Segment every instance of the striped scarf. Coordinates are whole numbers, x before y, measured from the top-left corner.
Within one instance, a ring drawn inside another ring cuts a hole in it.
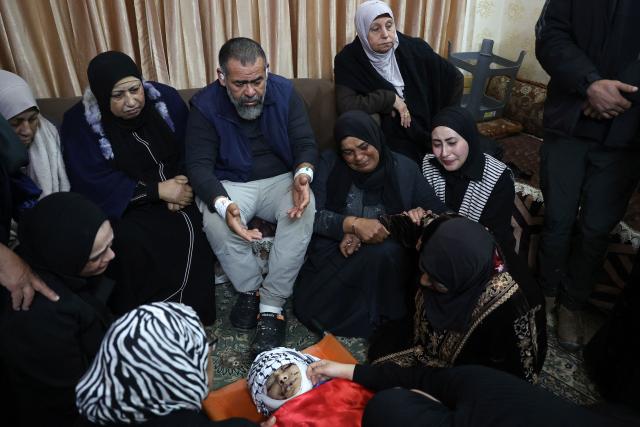
[[[482,179],[478,181],[472,179],[469,183],[458,212],[459,214],[472,220],[478,222],[495,185],[506,168],[505,164],[485,153],[485,161]],[[434,190],[439,199],[446,204],[445,195],[446,182],[440,170],[431,161],[435,156],[432,154],[427,154],[424,158],[422,168],[423,174]]]

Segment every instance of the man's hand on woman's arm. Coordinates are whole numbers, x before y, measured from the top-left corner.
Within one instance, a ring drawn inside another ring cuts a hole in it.
[[[30,268],[21,258],[8,248],[0,243],[0,283],[10,292],[12,301],[12,306],[14,310],[28,310],[33,300],[35,292],[39,292],[50,300],[55,302],[59,300],[59,296],[46,285]]]

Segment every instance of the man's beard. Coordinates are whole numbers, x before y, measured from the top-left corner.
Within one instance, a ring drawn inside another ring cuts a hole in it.
[[[237,112],[240,117],[245,120],[254,120],[258,118],[261,114],[263,109],[264,93],[266,93],[266,86],[265,91],[261,97],[257,94],[253,97],[246,97],[241,95],[238,99],[234,98],[234,97],[227,86],[227,92],[230,100],[236,109]],[[256,104],[252,106],[246,106],[245,104],[250,102],[256,102]]]

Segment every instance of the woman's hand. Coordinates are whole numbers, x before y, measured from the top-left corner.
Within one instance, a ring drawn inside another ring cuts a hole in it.
[[[427,212],[423,208],[419,207],[403,212],[403,216],[404,215],[408,216],[415,225],[420,226],[423,218],[426,216]]]
[[[193,200],[193,192],[191,186],[188,185],[188,180],[184,175],[179,175],[175,177],[159,183],[158,186],[158,192],[160,199],[166,202],[180,205],[181,209],[191,204]]]
[[[352,231],[363,243],[372,244],[382,243],[390,234],[388,230],[376,219],[359,218],[355,218],[352,223]]]
[[[340,252],[346,259],[360,249],[361,243],[360,239],[356,235],[349,233],[345,233],[343,238],[339,246]]]
[[[167,202],[167,206],[168,208],[171,212],[175,212],[179,211],[182,207],[178,204],[172,203]]]
[[[313,384],[316,385],[320,382],[333,378],[340,378],[349,380],[353,380],[353,374],[355,366],[354,364],[346,364],[325,360],[320,360],[309,365],[306,374]]]
[[[405,128],[409,128],[411,123],[411,117],[410,113],[406,104],[402,98],[396,94],[395,101],[393,105],[393,108],[398,111],[400,118],[401,125]]]

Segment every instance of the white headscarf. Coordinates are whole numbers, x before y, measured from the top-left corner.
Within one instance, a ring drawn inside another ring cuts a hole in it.
[[[5,70],[0,70],[0,113],[7,121],[26,110],[33,107],[37,107],[36,101],[28,84],[20,76]]]
[[[364,2],[358,7],[355,17],[355,25],[357,34],[364,50],[372,65],[383,78],[393,85],[400,96],[403,96],[404,82],[397,63],[395,52],[399,45],[399,41],[397,34],[392,48],[385,53],[379,53],[374,51],[369,44],[368,37],[369,28],[374,20],[381,15],[388,14],[395,21],[393,13],[387,4],[379,0],[369,0]]]
[[[71,188],[64,165],[59,134],[55,126],[46,119],[40,115],[38,128],[28,149],[29,159],[26,173],[42,191],[41,198],[55,192],[67,191]],[[16,74],[0,69],[0,113],[7,121],[30,108],[37,107],[36,101],[30,88],[26,81]]]
[[[93,423],[102,424],[139,424],[153,417],[162,416],[181,409],[200,410],[202,401],[208,393],[206,368],[209,348],[205,332],[194,310],[189,306],[172,302],[157,302],[136,308],[115,321],[107,333],[91,366],[76,386],[76,405],[80,413]]]
[[[313,385],[306,375],[307,366],[320,359],[313,356],[302,353],[294,349],[283,347],[279,347],[271,350],[260,353],[253,362],[250,368],[248,378],[248,386],[250,390],[252,398],[259,412],[266,416],[268,416],[288,401],[312,389]],[[302,381],[300,388],[296,394],[288,399],[279,400],[271,398],[267,395],[266,384],[269,377],[277,370],[283,366],[292,363],[296,365],[300,371]]]

